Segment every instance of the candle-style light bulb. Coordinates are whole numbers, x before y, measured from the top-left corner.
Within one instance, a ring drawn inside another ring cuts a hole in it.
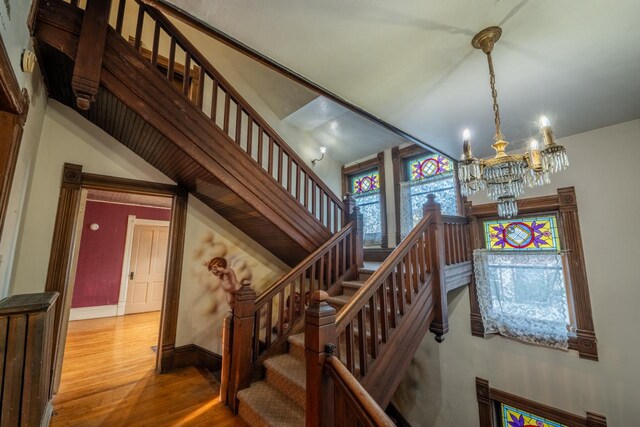
[[[325,154],[327,150],[327,148],[323,146],[324,147],[320,147],[320,152],[321,154]]]
[[[547,116],[543,115],[542,115],[539,120],[539,123],[541,128],[550,127],[550,122]]]
[[[469,129],[465,129],[463,133],[463,154],[462,159],[464,160],[468,160],[473,158],[472,151],[471,153],[470,137],[470,133]]]
[[[463,132],[463,141],[470,141],[470,131],[469,129],[465,129]]]
[[[543,170],[542,164],[542,160],[540,148],[540,143],[536,139],[532,139],[529,144],[529,158],[531,162],[530,167],[535,171],[539,172]]]

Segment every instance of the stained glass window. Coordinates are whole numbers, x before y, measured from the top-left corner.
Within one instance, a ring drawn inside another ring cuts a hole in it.
[[[500,418],[502,422],[502,427],[567,427],[564,425],[535,415],[508,405],[500,404],[501,408],[501,414]]]
[[[351,177],[351,183],[352,193],[355,195],[359,195],[371,192],[374,192],[380,189],[380,181],[378,169],[374,169],[358,175]]]
[[[377,245],[381,245],[382,235],[382,229],[380,199],[380,178],[378,169],[376,168],[358,174],[350,177],[350,188],[352,189],[353,197],[363,216],[364,234],[364,244],[368,246]]]
[[[407,169],[407,176],[410,181],[416,181],[453,171],[452,162],[447,158],[441,155],[435,154],[427,154],[409,159],[405,162]]]
[[[517,219],[486,221],[484,225],[486,248],[492,250],[560,250],[559,235],[555,216],[544,216],[546,217],[525,218]]]

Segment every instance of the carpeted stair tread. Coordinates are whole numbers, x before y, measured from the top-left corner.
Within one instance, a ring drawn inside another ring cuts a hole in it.
[[[289,354],[305,362],[305,336],[303,332],[299,334],[291,335],[287,338],[289,343]]]
[[[360,289],[364,283],[365,282],[359,281],[345,281],[340,285],[345,288]]]
[[[327,298],[327,302],[330,304],[342,306],[346,305],[351,299],[351,296],[342,294],[344,295],[338,295]]]
[[[306,367],[305,362],[289,354],[285,354],[267,359],[264,363],[266,370],[266,379],[267,383],[294,401],[303,409],[306,401],[306,396],[305,392],[306,386]]]
[[[243,420],[253,427],[296,427],[305,425],[305,414],[304,410],[290,399],[268,384],[264,381],[260,381],[251,385],[250,387],[238,392],[238,398],[240,402],[239,413]]]

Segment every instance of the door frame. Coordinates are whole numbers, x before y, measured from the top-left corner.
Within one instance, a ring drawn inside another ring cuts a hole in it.
[[[56,304],[54,320],[52,361],[53,391],[58,391],[71,302],[70,281],[77,230],[78,212],[81,202],[82,189],[92,189],[172,197],[172,205],[164,289],[156,363],[156,372],[163,373],[171,371],[174,363],[177,323],[188,199],[188,192],[180,186],[86,173],[81,165],[64,163],[46,282],[45,292],[60,292],[60,304]]]
[[[148,225],[153,226],[163,226],[170,227],[170,221],[145,219],[136,218],[136,215],[129,215],[127,225],[123,263],[122,266],[122,272],[116,316],[123,316],[125,313],[126,299],[129,280],[129,274],[134,232],[136,226]]]

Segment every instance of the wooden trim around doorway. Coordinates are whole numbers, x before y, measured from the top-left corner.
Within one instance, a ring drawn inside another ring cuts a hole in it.
[[[54,392],[58,388],[70,308],[71,294],[69,287],[75,236],[82,189],[95,189],[172,197],[172,214],[170,223],[167,267],[165,273],[165,282],[157,358],[157,372],[169,372],[173,368],[179,299],[181,280],[188,192],[179,186],[84,173],[81,165],[64,164],[58,206],[56,217],[45,290],[49,292],[60,292],[60,304],[56,305],[54,324],[53,364]]]

